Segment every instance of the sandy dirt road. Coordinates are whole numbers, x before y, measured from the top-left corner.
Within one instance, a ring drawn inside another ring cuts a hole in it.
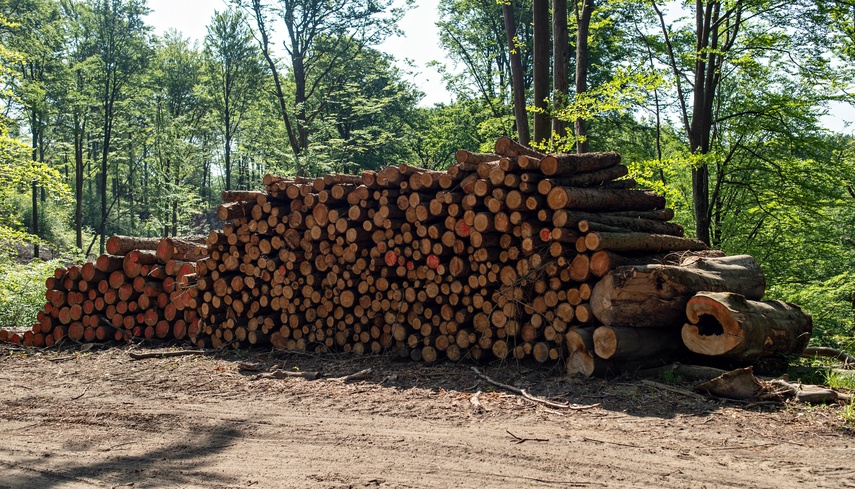
[[[855,431],[844,424],[840,407],[744,406],[723,401],[703,400],[656,389],[631,380],[575,380],[514,365],[482,367],[488,375],[561,403],[600,406],[581,410],[550,408],[490,386],[465,365],[424,366],[378,358],[338,358],[250,353],[134,360],[121,348],[89,353],[0,351],[0,488],[159,487],[222,488],[352,488],[637,487],[641,488],[788,487],[855,487]],[[323,370],[322,379],[261,379],[239,368],[242,362],[303,372]],[[333,378],[372,368],[367,379],[347,382]]]

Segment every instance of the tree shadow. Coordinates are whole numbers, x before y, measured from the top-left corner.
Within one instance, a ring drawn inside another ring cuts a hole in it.
[[[201,479],[208,488],[216,484],[227,485],[234,483],[212,471],[206,471],[206,467],[212,464],[214,458],[240,436],[240,431],[230,426],[222,425],[201,431],[186,439],[142,454],[111,457],[106,460],[88,463],[83,453],[79,458],[71,455],[57,464],[55,456],[33,457],[15,462],[0,462],[7,467],[0,481],[0,488],[47,488],[71,485],[79,486],[100,485],[135,487],[169,487],[198,484]],[[127,444],[119,444],[104,450],[113,450]],[[92,480],[99,482],[93,485]]]

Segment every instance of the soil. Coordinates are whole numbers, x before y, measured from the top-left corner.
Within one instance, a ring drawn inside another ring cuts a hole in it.
[[[133,360],[127,349],[39,351],[0,347],[0,488],[106,487],[280,488],[327,488],[660,487],[855,487],[855,431],[844,419],[842,406],[750,405],[695,397],[657,388],[629,379],[567,379],[559,373],[510,363],[479,367],[488,376],[558,403],[568,403],[582,409],[549,407],[486,383],[467,364],[420,365],[387,357],[318,356],[292,353],[242,352]],[[318,379],[261,377],[246,367],[324,374]],[[361,381],[337,378],[370,368],[370,373]]]

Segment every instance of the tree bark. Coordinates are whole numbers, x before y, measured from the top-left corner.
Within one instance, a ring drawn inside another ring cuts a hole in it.
[[[553,110],[559,112],[567,107],[569,95],[569,77],[568,71],[570,62],[569,49],[569,42],[567,10],[567,0],[552,0],[553,54]],[[552,121],[552,131],[560,138],[567,138],[567,122],[556,116],[559,114],[553,114]]]
[[[589,61],[589,57],[588,40],[591,16],[594,6],[594,0],[581,0],[581,7],[577,6],[577,32],[576,55],[576,81],[575,92],[577,96],[587,92],[587,77]],[[577,153],[587,153],[589,150],[589,143],[587,137],[587,130],[585,122],[583,118],[577,117],[575,121],[575,130]]]
[[[520,54],[517,46],[516,29],[516,22],[514,14],[513,5],[511,2],[503,2],[502,7],[502,11],[510,56],[510,60],[512,75],[512,86],[514,101],[514,110],[517,133],[517,137],[520,143],[524,145],[528,145],[531,139],[526,108],[526,102],[524,76]]]
[[[550,39],[549,4],[549,0],[533,0],[533,95],[534,99],[533,104],[536,110],[534,114],[534,122],[533,141],[539,145],[550,140],[551,127],[548,102],[549,96],[549,61]]]
[[[633,328],[602,326],[594,331],[593,336],[594,348],[596,355],[604,359],[627,361],[639,361],[652,358],[662,358],[670,356],[682,347],[678,330],[674,328]]]
[[[590,302],[595,317],[606,325],[632,327],[661,327],[676,326],[686,322],[686,305],[691,297],[701,291],[733,291],[747,296],[754,300],[761,299],[765,291],[765,279],[757,262],[748,254],[718,258],[690,257],[679,265],[644,265],[619,267],[600,280],[593,289]]]

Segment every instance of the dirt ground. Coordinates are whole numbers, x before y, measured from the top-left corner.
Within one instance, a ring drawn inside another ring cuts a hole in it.
[[[488,376],[560,403],[600,406],[584,409],[551,408],[487,384],[467,365],[445,364],[426,366],[383,357],[322,357],[284,353],[246,352],[132,360],[127,349],[37,352],[0,347],[0,488],[128,487],[259,488],[331,488],[658,487],[855,487],[855,431],[844,423],[841,406],[810,407],[783,405],[748,406],[722,400],[702,400],[625,379],[567,379],[556,373],[513,364],[480,367]],[[266,371],[273,368],[325,374],[315,381],[302,378],[267,379],[241,369],[247,362]],[[363,381],[335,379],[369,368],[371,372]]]

